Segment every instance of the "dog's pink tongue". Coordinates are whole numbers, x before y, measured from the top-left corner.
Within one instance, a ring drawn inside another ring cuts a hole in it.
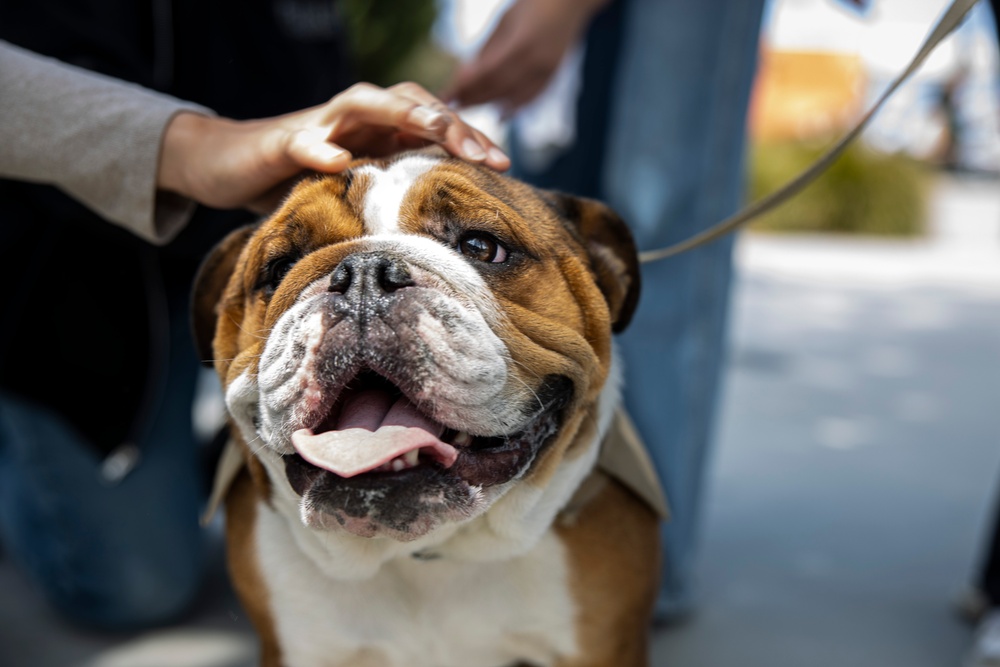
[[[458,454],[452,446],[439,440],[443,428],[421,414],[409,400],[402,396],[394,402],[387,392],[375,390],[367,390],[350,397],[343,406],[337,423],[328,431],[314,434],[310,429],[302,429],[292,433],[292,443],[298,454],[310,463],[343,477],[351,477],[374,469],[410,451],[421,450],[445,467],[452,466]]]

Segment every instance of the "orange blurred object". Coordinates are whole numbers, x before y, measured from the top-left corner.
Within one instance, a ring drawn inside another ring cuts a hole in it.
[[[867,76],[861,59],[858,55],[826,52],[777,50],[764,48],[762,52],[751,104],[750,119],[750,134],[754,141],[773,142],[821,138],[847,130],[862,111]]]

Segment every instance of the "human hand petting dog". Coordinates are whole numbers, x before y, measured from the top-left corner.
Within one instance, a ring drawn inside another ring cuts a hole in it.
[[[360,82],[317,107],[269,119],[238,121],[182,111],[170,121],[164,134],[157,180],[157,186],[215,208],[246,208],[261,213],[270,212],[282,198],[294,178],[305,169],[333,173],[344,170],[354,157],[383,157],[404,150],[438,143],[452,155],[502,171],[511,166],[508,158],[488,137],[465,123],[433,95],[415,83],[402,83],[386,89]]]
[[[557,69],[566,53],[580,38],[592,18],[609,0],[517,0],[504,15],[476,57],[459,69],[453,81],[441,96],[466,107],[495,101],[510,112],[531,101],[542,91]]]

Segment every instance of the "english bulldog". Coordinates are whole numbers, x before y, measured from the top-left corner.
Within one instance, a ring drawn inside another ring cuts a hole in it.
[[[195,334],[222,381],[235,444],[231,480],[224,481],[229,565],[235,588],[261,639],[264,667],[498,667],[510,665],[631,667],[647,664],[647,634],[657,576],[657,516],[651,506],[597,464],[619,400],[619,374],[611,336],[625,327],[637,303],[639,280],[636,252],[626,225],[599,202],[541,191],[481,167],[435,154],[411,153],[393,159],[360,161],[342,174],[312,177],[298,184],[279,210],[261,224],[233,232],[206,259],[195,286]]]

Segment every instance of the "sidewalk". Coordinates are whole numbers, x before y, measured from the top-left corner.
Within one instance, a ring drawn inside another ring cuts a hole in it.
[[[949,604],[969,576],[1000,469],[1000,181],[942,181],[935,197],[931,239],[908,243],[819,238],[743,237],[739,250],[730,364],[704,535],[700,610],[688,624],[658,636],[655,646],[656,665],[686,667],[957,667],[970,633],[954,618]]]
[[[933,235],[926,241],[902,242],[744,236],[739,246],[730,361],[705,526],[700,609],[687,624],[659,633],[654,642],[655,665],[678,667],[955,667],[970,635],[951,615],[950,599],[967,579],[1000,470],[1000,181],[943,181],[935,199]],[[0,665],[8,667],[249,667],[255,647],[241,610],[219,581],[205,608],[189,624],[129,639],[88,635],[59,623],[0,555]]]

